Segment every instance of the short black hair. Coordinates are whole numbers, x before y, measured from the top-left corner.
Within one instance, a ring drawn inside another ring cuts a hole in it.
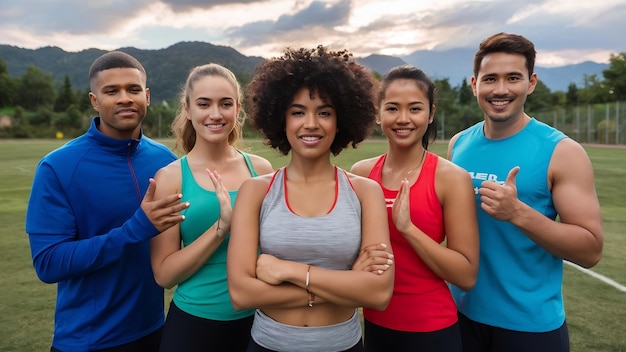
[[[89,72],[89,81],[90,85],[97,74],[101,71],[114,68],[134,68],[140,71],[145,79],[147,78],[146,71],[140,62],[134,57],[126,53],[119,51],[111,51],[102,55],[95,60],[90,67]]]

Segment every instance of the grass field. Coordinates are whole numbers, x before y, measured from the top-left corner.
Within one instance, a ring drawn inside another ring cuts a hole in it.
[[[25,213],[33,175],[39,159],[49,151],[61,145],[65,141],[51,140],[0,140],[0,274],[0,285],[4,288],[0,297],[0,351],[49,351],[53,327],[53,315],[56,296],[56,286],[42,283],[37,278],[33,270],[27,236],[24,231]],[[606,351],[626,351],[626,292],[622,292],[567,265],[563,287],[572,351],[577,352]],[[604,257],[593,270],[626,286],[626,186],[626,149],[595,147],[586,147],[592,160],[596,174],[596,184],[603,212],[605,237]],[[380,154],[387,145],[381,141],[369,141],[354,149],[346,150],[333,160],[338,166],[349,168],[355,161]],[[269,158],[275,167],[286,165],[287,158],[264,146],[258,141],[249,141],[247,150]],[[446,143],[439,142],[432,146],[431,150],[441,155],[445,154]],[[164,143],[171,146],[171,141],[164,139]],[[170,291],[165,297],[169,301]]]

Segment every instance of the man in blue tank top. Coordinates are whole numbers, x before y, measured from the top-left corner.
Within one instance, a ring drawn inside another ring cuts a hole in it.
[[[533,43],[518,34],[498,33],[482,41],[474,59],[474,76],[470,79],[473,92],[484,115],[485,120],[453,136],[448,147],[448,158],[468,171],[472,177],[476,196],[480,241],[480,266],[476,285],[469,292],[450,285],[458,308],[465,351],[569,351],[569,340],[561,290],[564,259],[588,268],[597,264],[602,255],[603,237],[599,201],[595,190],[593,169],[589,157],[580,145],[557,130],[528,116],[524,110],[525,98],[535,90],[538,79],[533,71],[536,52]]]

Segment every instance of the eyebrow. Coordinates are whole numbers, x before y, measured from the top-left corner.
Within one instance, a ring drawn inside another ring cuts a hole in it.
[[[134,88],[138,87],[143,89],[143,85],[134,83],[130,84],[109,84],[102,86],[101,90],[102,89],[114,88],[127,87]]]
[[[214,100],[220,101],[227,100],[235,101],[236,99],[232,97],[226,96],[227,97],[222,97]],[[214,99],[207,97],[202,97],[202,96],[196,98],[195,101],[202,100],[213,101]]]
[[[413,105],[418,104],[423,105],[427,105],[427,103],[423,101],[419,100],[415,101],[412,101],[407,104],[409,105]],[[393,101],[388,101],[390,102],[385,102],[384,105],[400,105],[400,103]]]
[[[520,71],[512,71],[504,74],[502,75],[509,76],[524,76],[524,73]],[[498,76],[501,74],[493,72],[491,73],[486,73],[481,76],[485,76],[490,77],[493,76]]]
[[[333,105],[326,103],[315,108],[318,110],[328,108],[336,109],[335,108]],[[306,109],[306,107],[304,105],[295,103],[293,103],[289,105],[288,108],[295,108]]]

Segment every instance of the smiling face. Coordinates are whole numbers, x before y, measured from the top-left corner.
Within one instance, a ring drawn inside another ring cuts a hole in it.
[[[407,79],[396,79],[389,84],[381,101],[380,110],[381,127],[383,132],[387,138],[390,145],[403,146],[407,147],[420,144],[429,124],[433,122],[434,109],[431,109],[429,101],[424,91],[415,80]]]
[[[337,132],[337,119],[335,110],[331,102],[322,100],[316,92],[310,92],[308,88],[304,87],[297,91],[292,102],[288,107],[286,113],[286,123],[285,130],[293,155],[300,155],[311,158],[315,158],[320,156],[329,155],[331,146]]]
[[[146,88],[146,79],[142,72],[134,68],[113,68],[100,71],[92,81],[89,96],[92,106],[100,115],[100,124],[98,128],[103,134],[116,139],[138,138],[142,122],[146,115],[150,100],[149,89]]]
[[[211,142],[220,142],[227,141],[229,135],[233,129],[240,109],[240,104],[237,100],[237,89],[226,78],[216,75],[212,75],[202,77],[193,83],[193,88],[190,92],[185,108],[187,112],[187,119],[191,121],[197,136],[197,141],[204,140]]]
[[[486,55],[481,62],[477,77],[471,77],[472,88],[480,107],[484,113],[486,123],[506,123],[511,124],[522,119],[525,115],[524,106],[527,96],[533,92],[537,82],[537,77],[535,73],[529,76],[524,55],[497,52]]]

